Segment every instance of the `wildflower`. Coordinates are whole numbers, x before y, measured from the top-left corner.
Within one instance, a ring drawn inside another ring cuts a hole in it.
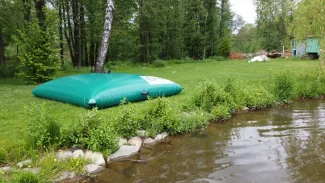
[[[54,163],[55,162],[58,160],[54,159]]]
[[[0,173],[4,174],[6,172],[3,171]]]

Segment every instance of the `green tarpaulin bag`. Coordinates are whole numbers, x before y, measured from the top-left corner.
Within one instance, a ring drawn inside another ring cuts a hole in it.
[[[92,73],[90,74],[83,74],[64,77],[53,80],[40,85],[33,90],[32,92],[35,96],[48,99],[76,105],[88,108],[98,107],[99,108],[105,108],[118,105],[125,98],[130,102],[146,100],[149,96],[154,98],[158,97],[175,95],[182,91],[182,87],[180,85],[168,80],[156,77],[133,74],[117,73],[104,74],[100,73]]]

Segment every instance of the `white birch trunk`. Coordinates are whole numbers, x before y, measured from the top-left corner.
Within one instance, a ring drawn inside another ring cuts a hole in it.
[[[111,30],[113,18],[114,2],[114,0],[107,0],[107,5],[105,15],[104,30],[102,38],[101,46],[99,50],[95,68],[95,72],[98,73],[102,73],[104,70],[104,64],[106,57],[108,51],[109,41]]]

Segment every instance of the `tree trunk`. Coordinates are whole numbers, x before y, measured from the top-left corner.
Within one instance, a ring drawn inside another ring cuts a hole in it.
[[[80,27],[80,20],[79,1],[77,0],[73,0],[72,3],[72,13],[74,29],[73,34],[74,38],[74,42],[73,46],[74,48],[74,58],[73,62],[74,66],[81,66],[81,44]]]
[[[107,0],[107,5],[105,14],[104,31],[102,37],[101,47],[100,48],[98,54],[95,70],[95,72],[100,73],[104,71],[104,65],[105,59],[107,55],[108,47],[109,43],[109,39],[111,31],[112,23],[113,19],[114,1],[115,0]]]
[[[62,2],[61,0],[59,3],[59,29],[60,46],[60,53],[61,65],[63,68],[64,62],[64,52],[63,48],[64,50],[63,41],[63,30],[62,25],[63,27],[63,20],[62,13],[63,9]]]
[[[5,58],[4,49],[4,45],[2,37],[2,28],[0,24],[0,66],[5,64]]]
[[[143,32],[144,34],[143,23],[143,0],[138,0],[139,8],[139,36],[140,52],[140,62],[144,62],[145,58],[144,60],[144,39]]]
[[[44,26],[45,22],[45,13],[43,9],[45,8],[45,0],[34,0],[35,7],[36,13],[36,15],[39,21],[39,25],[41,29],[41,30],[45,31],[46,29],[45,24]]]
[[[31,12],[31,5],[30,0],[22,0],[24,12],[24,19],[26,22],[30,22]]]
[[[220,12],[221,10],[220,15],[221,19],[220,20],[219,29],[220,43],[221,41],[221,40],[223,37],[224,21],[225,16],[224,18],[225,5],[225,1],[223,0],[221,0],[221,7]]]
[[[64,33],[67,43],[68,43],[69,51],[72,63],[74,61],[74,57],[73,44],[74,40],[73,39],[71,28],[70,16],[69,3],[68,1],[64,1],[65,4],[63,4],[63,15],[64,29]],[[66,14],[67,16],[67,17],[65,16]]]
[[[82,64],[83,66],[87,66],[88,64],[87,47],[86,34],[86,27],[85,16],[84,5],[81,0],[80,9],[80,23],[81,43],[81,57],[83,62]]]
[[[150,18],[146,17],[146,60],[148,64],[152,63],[150,61],[150,37],[149,32],[150,34],[149,23],[149,19]]]

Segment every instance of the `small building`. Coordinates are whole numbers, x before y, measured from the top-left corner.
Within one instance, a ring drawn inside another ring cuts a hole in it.
[[[320,53],[320,51],[319,38],[315,38],[311,37],[304,40],[297,40],[295,39],[291,40],[292,56],[295,57],[302,57],[307,56],[312,59],[315,59],[319,57]]]

